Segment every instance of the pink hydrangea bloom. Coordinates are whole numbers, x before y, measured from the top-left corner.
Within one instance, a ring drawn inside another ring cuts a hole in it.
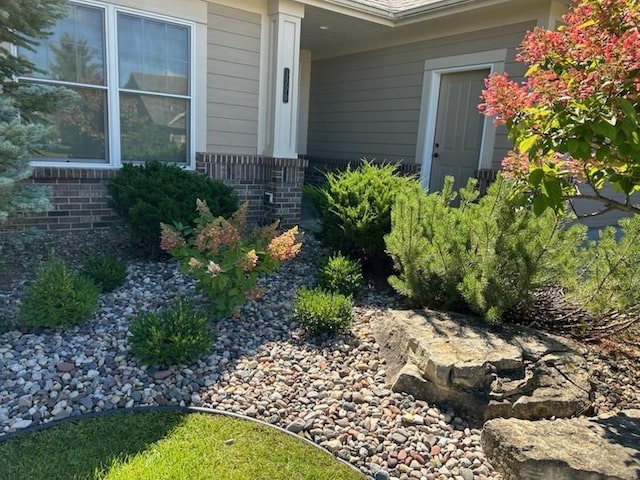
[[[241,267],[244,272],[248,272],[254,269],[258,262],[258,256],[255,249],[253,249],[248,252],[241,258],[239,262],[239,266]]]
[[[216,253],[220,246],[232,246],[238,243],[241,239],[241,235],[235,227],[227,220],[220,218],[206,226],[196,237],[196,247],[202,252],[207,252]]]
[[[272,239],[268,246],[268,252],[270,256],[280,261],[288,260],[294,258],[300,250],[302,245],[298,240],[299,234],[298,227],[296,226]]]
[[[161,237],[160,248],[164,251],[169,251],[174,248],[184,245],[185,241],[179,232],[172,227],[166,224],[161,223]]]
[[[214,277],[218,275],[222,270],[221,266],[215,262],[214,261],[210,261],[207,267],[207,271]]]
[[[202,263],[197,259],[195,257],[191,257],[187,263],[190,267],[195,268],[200,268],[202,267]]]

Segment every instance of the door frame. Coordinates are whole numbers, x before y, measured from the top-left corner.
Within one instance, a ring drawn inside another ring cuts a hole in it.
[[[432,159],[432,154],[434,147],[441,78],[443,74],[488,69],[492,73],[500,73],[504,72],[507,55],[507,49],[499,49],[468,54],[443,57],[425,60],[423,79],[416,158],[421,163],[421,171],[420,180],[424,188],[429,188]],[[478,164],[478,168],[491,168],[496,132],[496,127],[490,118],[484,117],[483,131]]]

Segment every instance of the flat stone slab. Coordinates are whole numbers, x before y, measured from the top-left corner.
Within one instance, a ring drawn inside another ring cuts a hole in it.
[[[586,361],[568,340],[526,328],[505,326],[493,328],[464,316],[425,310],[391,310],[381,318],[374,320],[373,330],[376,340],[387,363],[388,382],[394,391],[406,392],[426,401],[451,403],[468,414],[485,419],[500,417],[531,419],[569,417],[589,411],[591,407],[591,388]]]
[[[482,436],[483,449],[494,467],[503,474],[505,480],[640,480],[640,410],[627,410],[619,413],[601,417],[532,421],[516,419],[496,419],[488,421],[484,426]]]

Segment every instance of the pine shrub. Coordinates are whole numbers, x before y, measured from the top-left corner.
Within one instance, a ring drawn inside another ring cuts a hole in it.
[[[396,175],[396,167],[390,164],[378,165],[365,161],[358,169],[352,170],[350,167],[338,173],[326,173],[327,182],[324,186],[305,190],[319,213],[319,218],[322,228],[321,237],[332,247],[367,263],[386,261],[384,236],[390,232],[391,224],[390,212],[395,198],[400,192],[408,191],[419,192],[420,186],[416,179]]]
[[[575,277],[568,276],[568,280],[575,278],[575,282],[565,282],[570,297],[582,303],[588,311],[597,316],[613,311],[624,312],[635,309],[637,314],[640,303],[640,214],[620,220],[620,233],[613,227],[608,227],[603,230],[598,241],[590,241],[582,253],[581,258]]]
[[[102,292],[110,292],[123,285],[127,277],[127,266],[123,261],[111,255],[98,255],[89,257],[85,261],[82,270],[82,274],[90,279],[99,287]]]
[[[108,190],[111,197],[110,205],[114,210],[128,225],[132,244],[142,254],[154,257],[159,255],[160,223],[170,224],[175,223],[191,225],[195,219],[197,214],[195,207],[198,198],[206,202],[214,216],[222,216],[227,218],[238,209],[238,199],[233,189],[218,181],[211,181],[205,177],[185,170],[177,166],[154,161],[142,166],[124,164],[116,176],[108,185]]]
[[[318,283],[319,287],[325,290],[342,294],[346,296],[354,296],[359,290],[363,280],[361,263],[357,260],[353,260],[344,256],[340,252],[328,258],[321,267],[318,272]]]
[[[487,195],[478,200],[475,180],[470,180],[467,186],[459,191],[459,208],[451,205],[457,195],[453,190],[453,179],[448,177],[442,192],[399,196],[392,213],[392,231],[386,238],[386,244],[398,274],[390,277],[389,282],[398,292],[406,296],[419,306],[473,312],[492,322],[498,322],[504,313],[512,308],[526,306],[531,300],[534,289],[571,275],[580,262],[579,247],[584,239],[585,228],[577,226],[566,229],[566,221],[549,211],[537,216],[531,210],[510,202],[513,185],[500,177],[489,189]]]
[[[61,259],[55,258],[39,268],[34,282],[27,288],[20,310],[20,318],[24,325],[34,327],[67,327],[81,323],[89,318],[97,309],[99,297],[99,289],[90,279],[72,273]]]
[[[301,286],[296,293],[293,308],[293,320],[313,335],[322,333],[335,334],[347,330],[353,322],[353,303],[351,297],[340,294],[319,289],[309,289]]]
[[[130,326],[130,333],[129,342],[133,353],[143,364],[167,366],[190,363],[205,354],[213,345],[214,337],[209,327],[209,318],[207,314],[195,310],[191,303],[181,300],[172,306],[159,312],[141,312],[133,320]]]

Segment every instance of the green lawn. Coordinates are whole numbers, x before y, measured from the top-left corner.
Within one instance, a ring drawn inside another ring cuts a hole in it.
[[[38,432],[26,434],[0,443],[0,480],[70,479],[149,480],[175,479],[204,480],[294,480],[298,479],[329,480],[363,480],[365,477],[348,468],[329,455],[291,436],[253,422],[227,417],[197,413],[157,412],[134,413],[128,412],[67,423]]]

